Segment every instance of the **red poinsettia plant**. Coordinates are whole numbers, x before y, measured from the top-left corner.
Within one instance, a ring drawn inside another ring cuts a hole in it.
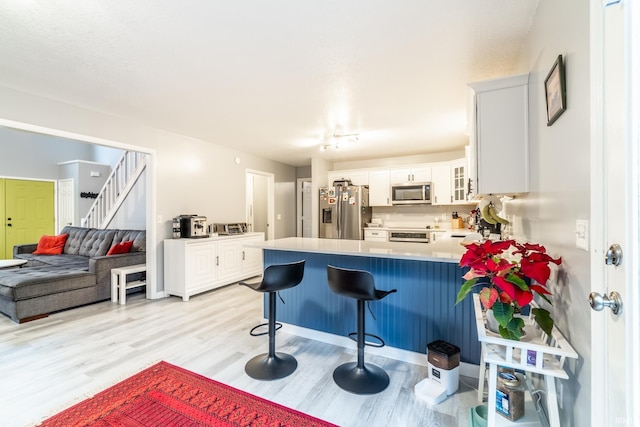
[[[487,241],[480,243],[473,243],[465,245],[467,249],[459,264],[470,269],[463,277],[465,281],[458,293],[456,304],[463,300],[476,286],[480,286],[479,299],[486,310],[491,310],[499,324],[499,334],[506,339],[518,340],[523,336],[524,320],[514,315],[530,303],[536,294],[552,304],[548,297],[551,294],[547,286],[551,271],[550,263],[561,265],[561,258],[555,259],[548,255],[544,246],[527,243],[521,244],[512,239],[502,241]],[[537,307],[531,309],[535,322],[550,336],[554,323],[548,310]]]

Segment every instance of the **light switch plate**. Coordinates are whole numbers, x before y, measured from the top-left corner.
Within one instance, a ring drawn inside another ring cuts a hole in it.
[[[588,251],[589,249],[589,220],[577,219],[576,222],[576,227],[575,231],[576,235],[576,247],[583,250]]]

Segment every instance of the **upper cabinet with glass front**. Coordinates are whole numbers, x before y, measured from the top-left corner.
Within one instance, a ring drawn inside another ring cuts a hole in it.
[[[467,173],[468,165],[467,159],[463,158],[452,162],[450,166],[451,167],[452,197],[452,203],[466,203],[468,200],[468,177]]]

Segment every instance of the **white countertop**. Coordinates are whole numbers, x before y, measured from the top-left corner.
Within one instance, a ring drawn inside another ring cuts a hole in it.
[[[465,249],[460,243],[463,238],[449,238],[443,237],[432,243],[381,242],[358,240],[348,240],[316,238],[304,238],[292,237],[287,238],[247,244],[248,247],[257,247],[267,249],[302,252],[312,252],[316,253],[374,257],[426,261],[432,261],[458,263]]]
[[[264,236],[264,232],[248,232],[246,233],[230,234],[226,235],[214,233],[205,237],[189,238],[170,239],[165,239],[165,241],[181,241],[192,242],[218,240],[235,239],[245,237],[260,236]]]

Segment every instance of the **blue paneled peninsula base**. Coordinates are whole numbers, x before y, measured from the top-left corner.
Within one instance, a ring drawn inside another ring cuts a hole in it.
[[[366,311],[366,332],[381,336],[388,346],[424,354],[428,343],[437,340],[444,340],[461,348],[461,361],[478,365],[481,351],[477,336],[472,298],[465,299],[462,303],[455,305],[456,294],[463,281],[462,277],[464,273],[457,262],[464,248],[451,245],[453,252],[437,252],[443,245],[413,243],[357,242],[354,251],[350,247],[351,243],[335,243],[336,246],[327,248],[323,239],[292,238],[266,242],[264,246],[264,266],[306,259],[304,279],[298,286],[280,293],[286,303],[278,305],[277,320],[285,323],[345,337],[356,330],[356,303],[351,299],[336,295],[328,288],[326,266],[331,265],[346,268],[366,270],[373,274],[376,288],[386,290],[395,288],[399,291],[380,301],[370,302],[376,320]],[[423,253],[431,245],[431,253]]]

